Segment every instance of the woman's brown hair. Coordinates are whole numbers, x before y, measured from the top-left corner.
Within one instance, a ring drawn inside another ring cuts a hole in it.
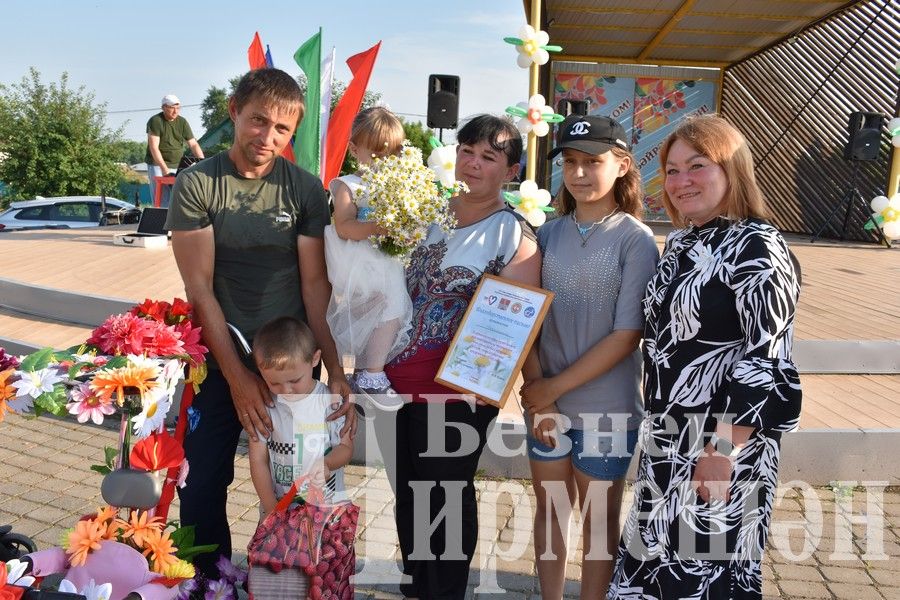
[[[684,227],[688,223],[677,210],[665,190],[668,152],[676,140],[681,140],[699,153],[720,166],[725,173],[728,185],[723,202],[723,215],[732,220],[737,220],[753,217],[767,219],[770,214],[761,191],[756,182],[751,152],[744,136],[730,123],[715,114],[689,117],[683,120],[669,136],[659,150],[664,206],[674,225]]]

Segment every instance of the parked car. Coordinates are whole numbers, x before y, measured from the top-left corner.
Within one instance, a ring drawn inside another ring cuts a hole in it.
[[[78,228],[120,223],[138,223],[141,211],[131,203],[116,198],[106,197],[104,211],[100,196],[69,196],[67,197],[39,198],[34,200],[14,202],[4,211],[0,213],[0,231],[48,228]]]

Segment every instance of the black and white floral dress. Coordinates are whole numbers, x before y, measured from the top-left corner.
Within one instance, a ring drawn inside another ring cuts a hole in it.
[[[609,598],[650,600],[671,599],[732,599],[761,598],[761,562],[776,487],[781,433],[797,428],[802,397],[798,375],[791,358],[794,314],[799,292],[799,271],[780,233],[766,222],[755,218],[733,222],[720,218],[702,226],[675,231],[668,238],[656,275],[650,281],[644,301],[646,321],[644,356],[646,418],[640,427],[642,451],[633,507],[625,523]],[[718,420],[755,428],[750,440],[734,461],[729,501],[707,503],[698,498],[691,485],[694,466]]]

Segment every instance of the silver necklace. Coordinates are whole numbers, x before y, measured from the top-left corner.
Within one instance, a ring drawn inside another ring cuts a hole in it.
[[[611,212],[599,220],[591,223],[590,225],[584,226],[577,221],[574,210],[571,214],[572,219],[575,224],[579,234],[582,240],[581,247],[585,247],[588,241],[594,232],[598,230],[600,225],[619,212],[619,208],[617,207]]]

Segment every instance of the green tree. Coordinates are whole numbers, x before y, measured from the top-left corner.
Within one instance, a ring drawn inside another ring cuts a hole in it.
[[[422,152],[423,160],[427,162],[428,157],[432,150],[429,140],[435,135],[432,130],[424,127],[421,122],[408,122],[403,119],[403,126],[406,138],[412,146],[419,148]]]
[[[107,129],[105,104],[94,104],[94,94],[86,92],[83,85],[76,90],[69,88],[68,73],[63,73],[59,83],[44,84],[33,66],[19,84],[0,85],[0,180],[6,183],[8,199],[30,198],[35,196],[92,195],[111,192],[116,189],[121,173],[115,162],[114,143],[121,138],[122,129],[112,132]]]
[[[201,121],[205,130],[209,130],[219,125],[225,119],[229,117],[228,108],[228,95],[225,88],[210,86],[204,99],[201,104]]]
[[[111,143],[112,144],[114,160],[118,162],[125,163],[129,165],[144,162],[146,154],[147,142],[140,142],[132,140],[126,140],[122,139]]]

